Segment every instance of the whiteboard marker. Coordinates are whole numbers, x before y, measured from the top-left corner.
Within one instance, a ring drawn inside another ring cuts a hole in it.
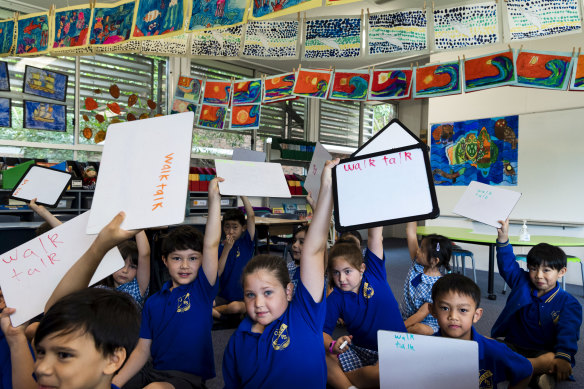
[[[348,343],[349,342],[345,340],[341,345],[339,348],[341,351]]]

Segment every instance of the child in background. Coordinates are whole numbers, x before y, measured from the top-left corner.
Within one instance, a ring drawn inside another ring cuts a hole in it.
[[[368,248],[366,252],[367,266],[363,261],[362,253],[355,243],[337,243],[330,249],[328,263],[328,276],[334,283],[334,289],[327,299],[326,321],[323,332],[324,346],[328,351],[326,358],[328,374],[327,383],[335,388],[368,387],[379,387],[379,372],[377,334],[377,330],[387,330],[405,332],[405,327],[401,317],[398,304],[387,281],[383,247],[383,227],[368,229]],[[338,318],[342,318],[350,335],[333,340],[332,335]],[[345,347],[340,348],[346,342]]]
[[[432,302],[431,293],[433,284],[444,274],[450,270],[450,262],[452,247],[450,240],[442,236],[433,234],[423,238],[419,246],[416,232],[417,222],[408,222],[406,228],[407,241],[412,264],[404,283],[403,298],[400,310],[408,332],[416,334],[431,335],[438,331],[438,321],[430,314],[430,306]]]
[[[517,263],[508,238],[509,221],[500,221],[502,227],[498,229],[497,246],[497,259],[499,272],[511,289],[506,305],[493,327],[491,334],[495,338],[504,336],[506,345],[528,358],[532,364],[538,385],[543,388],[555,387],[555,381],[567,380],[572,372],[582,320],[582,307],[576,299],[560,287],[558,281],[567,271],[567,259],[565,253],[559,248],[543,243],[534,246],[527,254],[527,263],[528,271],[524,271]]]
[[[198,230],[191,226],[180,226],[170,231],[167,237],[163,240],[161,249],[162,259],[169,272],[171,279],[155,294],[149,297],[144,306],[138,344],[130,356],[126,364],[113,380],[114,384],[128,388],[141,388],[153,383],[165,388],[171,385],[176,389],[182,388],[203,387],[205,380],[215,377],[213,349],[211,335],[212,319],[211,314],[213,300],[217,291],[217,282],[218,248],[221,235],[219,182],[222,178],[215,178],[209,183],[208,198],[209,211],[204,239]]]
[[[479,365],[479,389],[496,389],[498,383],[509,381],[509,389],[527,388],[533,370],[528,360],[520,355],[514,352],[504,344],[493,339],[487,338],[477,333],[473,326],[481,318],[483,311],[479,306],[481,292],[479,288],[471,279],[459,274],[447,274],[435,282],[432,289],[432,314],[437,318],[440,329],[435,335],[464,340],[471,340],[478,343]]]
[[[293,293],[295,293],[298,283],[300,276],[299,267],[300,269],[300,261],[306,233],[308,229],[308,225],[299,226],[294,232],[293,235],[291,250],[292,261],[287,261],[287,266],[289,277],[294,287]]]
[[[327,237],[332,210],[332,193],[331,170],[338,160],[326,162],[322,175],[318,206],[306,235],[300,261],[300,278],[296,294],[292,297],[292,288],[285,264],[281,257],[262,255],[252,258],[243,271],[244,300],[248,316],[244,319],[230,339],[224,354],[223,365],[223,376],[226,388],[311,388],[326,388],[326,368],[322,343],[322,328],[325,316],[324,262]]]
[[[232,314],[240,314],[245,313],[245,305],[243,301],[243,292],[241,282],[241,275],[244,267],[254,255],[255,247],[254,241],[255,235],[255,216],[253,208],[246,196],[240,196],[244,205],[247,216],[239,209],[228,210],[223,217],[223,231],[225,235],[225,239],[219,247],[219,262],[218,266],[219,284],[219,290],[218,297],[215,301],[215,307],[213,310],[213,318],[219,318],[223,315]]]

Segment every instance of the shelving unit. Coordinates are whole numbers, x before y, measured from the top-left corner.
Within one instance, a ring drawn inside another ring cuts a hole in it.
[[[91,203],[93,196],[93,190],[76,190],[67,190],[56,208],[48,208],[51,213],[56,214],[67,214],[78,215],[86,211],[91,207]],[[32,209],[25,205],[8,205],[9,201],[8,200],[11,190],[0,190],[0,221],[3,215],[20,217],[21,221],[33,221],[42,220],[36,215]]]
[[[206,215],[208,212],[208,192],[189,192],[188,202],[187,207],[187,216],[198,215]],[[237,208],[237,196],[222,196],[221,201],[221,210],[224,211],[228,209],[233,209]]]

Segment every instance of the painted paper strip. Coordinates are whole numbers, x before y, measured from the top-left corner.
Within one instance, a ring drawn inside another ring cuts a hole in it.
[[[570,86],[570,90],[584,91],[584,54],[578,56],[575,60],[576,64],[574,65],[574,69],[572,73],[571,81]]]
[[[46,130],[63,132],[67,130],[66,112],[66,105],[45,103],[41,102],[23,100],[24,112],[23,128]]]
[[[0,21],[0,57],[10,55],[14,45],[14,34],[15,24],[14,19],[4,20]]]
[[[490,88],[508,85],[513,85],[517,79],[514,63],[514,55],[512,51],[508,50],[506,51],[488,55],[466,59],[464,62],[464,88],[465,92],[470,92]]]
[[[171,114],[178,113],[186,112],[193,111],[191,112],[196,112],[197,108],[196,104],[190,101],[180,99],[175,97],[173,101],[173,104],[171,108]]]
[[[216,129],[223,129],[224,125],[225,118],[227,111],[227,106],[223,105],[219,105],[203,104],[201,107],[198,122],[198,126],[200,127]]]
[[[132,33],[132,38],[137,39],[150,39],[165,35],[180,35],[183,31],[185,20],[185,8],[188,6],[186,0],[139,0],[138,4],[135,11],[134,25],[134,29]]]
[[[90,25],[92,18],[92,9],[89,7],[78,7],[69,7],[57,10],[55,13],[53,21],[54,25],[53,36],[52,50],[58,51],[87,46],[89,42],[89,37]]]
[[[517,86],[521,86],[539,88],[561,90],[566,90],[570,80],[572,65],[572,58],[569,53],[522,51],[517,55],[516,63],[517,75]]]
[[[93,15],[93,22],[91,28],[90,41],[91,45],[111,45],[120,43],[128,40],[131,35],[136,2],[133,0],[127,0],[112,4],[106,4],[100,3],[96,4]]]
[[[232,26],[241,23],[247,22],[247,11],[249,7],[250,0],[192,0],[192,10],[190,16],[190,20],[188,28],[189,31],[202,30],[206,30],[214,28]]]
[[[250,105],[244,105],[234,106],[231,108],[230,129],[243,130],[258,129],[260,124],[260,120],[261,104],[252,104]]]
[[[259,78],[257,79],[250,79],[248,80],[244,79],[235,81],[233,85],[232,101],[232,105],[247,105],[251,104],[260,103],[261,101],[262,82]]]
[[[184,76],[180,76],[177,83],[177,86],[174,97],[183,100],[189,101],[198,104],[200,100],[202,89],[203,91],[203,80],[192,77]]]
[[[507,13],[511,40],[518,40],[549,36],[566,33],[582,32],[578,1],[576,0],[507,0],[505,2]]]
[[[467,186],[472,180],[491,185],[517,185],[518,161],[518,115],[512,116],[444,123],[432,125],[430,138],[431,148],[430,156],[433,176],[435,185],[448,186]]]
[[[144,40],[140,41],[141,45],[141,53],[144,54],[163,55],[168,56],[186,56],[188,52],[189,35],[185,34],[179,34],[181,35],[166,36],[156,39]]]
[[[368,100],[393,100],[408,99],[411,95],[411,91],[413,75],[413,70],[410,68],[401,69],[371,70],[371,80],[368,95]]]
[[[19,18],[17,25],[17,40],[15,53],[21,56],[45,54],[49,48],[49,41],[50,37],[49,32],[49,20],[48,13],[42,13],[31,14]]]
[[[368,91],[370,78],[369,71],[365,70],[361,71],[355,70],[337,70],[334,72],[332,86],[330,90],[329,99],[334,100],[342,100],[363,101],[367,100],[367,93]]]
[[[333,19],[323,19],[307,20],[304,44],[304,59],[321,59],[325,58],[350,59],[361,55],[361,18],[335,18]]]
[[[380,55],[398,53],[412,51],[422,51],[428,49],[427,42],[428,37],[427,30],[427,19],[425,10],[417,9],[413,9],[394,12],[371,14],[368,19],[368,29],[367,33],[368,41],[368,55]]]
[[[134,40],[125,40],[127,41],[122,41],[116,44],[112,44],[92,45],[91,48],[93,52],[97,54],[102,53],[140,53],[142,45],[142,41]]]
[[[460,80],[460,62],[453,62],[435,65],[428,65],[419,67],[415,69],[414,84],[414,98],[433,97],[457,94],[462,93],[462,88]]]
[[[270,103],[274,102],[294,99],[297,97],[293,95],[293,90],[295,82],[295,73],[286,73],[270,77],[266,77],[264,81],[264,88],[262,103]]]
[[[327,94],[332,75],[332,71],[320,70],[310,70],[300,69],[295,76],[295,82],[293,90],[293,94],[297,96],[326,99]]]
[[[192,33],[191,51],[191,55],[205,57],[237,57],[240,51],[242,40],[242,25],[222,29],[217,29],[206,31],[199,31]]]
[[[467,5],[461,5],[444,8],[438,8],[434,10],[434,43],[437,50],[447,50],[465,47],[489,44],[493,44],[499,41],[499,27],[497,15],[497,5],[495,1],[477,4]]]
[[[320,7],[322,4],[322,0],[291,0],[287,1],[279,0],[266,0],[258,1],[254,0],[252,4],[253,5],[252,12],[250,16],[250,20],[264,19],[268,19],[304,11],[314,8]]]
[[[230,101],[232,84],[230,81],[206,80],[203,97],[203,104],[215,104],[228,105]]]
[[[295,19],[294,21],[254,21],[247,24],[242,56],[277,59],[291,59],[298,58],[298,51],[299,23]]]

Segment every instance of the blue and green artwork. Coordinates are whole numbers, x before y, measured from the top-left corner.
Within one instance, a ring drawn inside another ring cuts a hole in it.
[[[521,86],[547,89],[562,90],[566,90],[569,84],[572,67],[572,56],[568,53],[521,51],[518,55],[516,60],[517,78],[516,86]]]
[[[65,74],[44,69],[37,68],[26,64],[24,80],[23,92],[29,94],[62,101],[66,100],[68,81],[68,76]]]
[[[13,44],[14,25],[14,20],[8,20],[0,22],[0,54],[7,54],[11,51]]]
[[[232,104],[237,105],[257,103],[261,103],[261,98],[262,84],[261,79],[254,79],[250,80],[240,80],[234,83],[233,87],[233,91]]]
[[[184,23],[184,0],[140,0],[138,4],[138,9],[136,15],[136,22],[132,36],[135,38],[142,37],[163,35],[182,30]]]
[[[8,64],[5,62],[0,62],[0,91],[10,91],[10,84],[9,75]]]
[[[518,115],[513,116],[499,117],[437,124],[431,125],[431,164],[434,184],[444,186],[467,186],[472,180],[491,185],[517,185],[518,159]]]
[[[340,70],[335,71],[332,86],[329,97],[332,100],[344,100],[363,101],[367,100],[367,95],[370,77],[369,71],[365,70],[364,71],[350,70]]]
[[[462,88],[460,80],[460,73],[461,69],[460,64],[458,61],[455,62],[433,65],[422,66],[415,69],[414,90],[414,98],[433,97],[457,94],[462,93]]]
[[[66,105],[55,104],[32,101],[28,101],[24,100],[24,128],[44,130],[64,132],[67,128],[66,115]]]
[[[85,46],[88,42],[89,25],[91,14],[91,8],[82,8],[78,9],[75,9],[56,12],[54,18],[54,33],[53,48],[72,47]]]
[[[189,26],[189,30],[207,29],[217,27],[230,26],[244,21],[245,14],[248,8],[249,0],[192,0],[192,11]]]
[[[106,45],[113,44],[128,40],[130,37],[135,6],[136,2],[133,1],[114,7],[95,8],[94,12],[93,21],[90,38],[90,44]]]
[[[0,127],[11,127],[11,99],[7,98],[0,98]]]
[[[25,19],[20,19],[17,26],[18,32],[16,54],[38,53],[46,51],[49,47],[49,21],[47,13],[42,15],[30,17]]]

